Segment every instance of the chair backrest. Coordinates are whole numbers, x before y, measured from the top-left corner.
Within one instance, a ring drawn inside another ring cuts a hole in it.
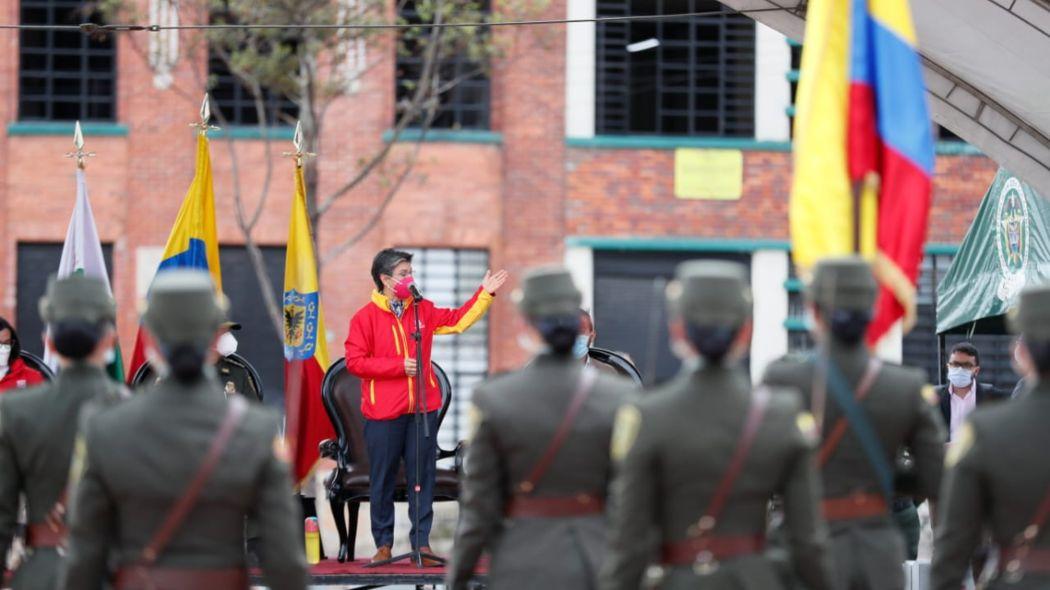
[[[593,347],[589,349],[588,354],[591,360],[605,364],[612,367],[620,374],[632,380],[640,387],[643,385],[641,373],[631,361],[623,355],[606,349]]]
[[[47,381],[51,381],[54,379],[55,375],[49,366],[39,357],[29,352],[22,350],[20,353],[20,357],[27,366],[40,372]]]
[[[345,359],[339,359],[328,368],[322,382],[321,391],[324,405],[338,437],[339,460],[342,467],[353,463],[367,469],[368,463],[367,449],[364,438],[364,418],[361,408],[361,397],[362,393],[361,380],[347,371]],[[442,402],[438,417],[438,430],[450,406],[452,395],[452,390],[449,379],[441,367],[436,363],[432,363],[432,368],[440,390]]]
[[[225,357],[226,360],[239,367],[245,369],[251,381],[259,395],[259,402],[264,399],[261,379],[258,373],[252,365],[243,357],[235,353]],[[146,362],[141,365],[136,371],[131,381],[132,388],[137,388],[142,385],[152,383],[153,379],[155,373],[150,363]]]

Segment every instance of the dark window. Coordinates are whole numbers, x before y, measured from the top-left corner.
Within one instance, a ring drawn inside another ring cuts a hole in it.
[[[438,59],[439,87],[449,86],[439,97],[440,105],[430,127],[444,129],[490,129],[490,79],[485,64],[472,59],[463,50],[451,55],[440,55]],[[409,100],[414,94],[424,66],[423,44],[418,41],[419,36],[429,35],[427,29],[413,30],[401,38],[397,54],[395,87],[397,104]],[[416,11],[414,0],[400,2],[399,16],[405,22],[414,24],[423,22]],[[395,122],[401,114],[400,109],[395,109]],[[482,6],[487,10],[487,1]],[[418,125],[420,121],[412,123]]]
[[[213,108],[218,109],[229,124],[247,126],[258,125],[260,120],[254,95],[249,87],[231,71],[229,65],[220,52],[220,48],[213,43],[209,48],[208,72],[209,76],[209,90]],[[266,125],[291,125],[298,117],[298,107],[286,94],[264,84],[261,88],[265,121]],[[234,23],[237,19],[228,12],[216,10],[211,14],[211,22],[216,23]],[[283,39],[274,42],[294,45],[294,41]]]
[[[39,315],[38,301],[45,292],[49,276],[58,271],[63,247],[63,243],[18,243],[17,248],[17,282],[16,313],[15,318],[10,318],[19,334],[23,349],[43,358],[43,345],[42,336],[44,329],[43,323]],[[103,256],[112,283],[113,274],[112,257],[112,245],[102,244]]]
[[[934,139],[940,141],[950,141],[963,142],[964,140],[953,132],[947,128],[936,123],[936,134]]]
[[[642,375],[646,385],[659,384],[673,377],[680,370],[681,362],[672,352],[670,346],[665,293],[666,285],[673,277],[678,264],[687,260],[706,259],[728,260],[750,266],[751,254],[679,252],[636,252],[594,251],[594,318],[597,337],[596,346],[624,353],[631,358]],[[750,358],[742,360],[742,367],[749,368]]]
[[[917,315],[915,328],[903,337],[902,359],[905,364],[925,370],[929,381],[936,384],[940,381],[940,367],[936,321],[937,286],[941,281],[952,263],[953,255],[934,255],[926,254],[922,261],[917,286]]]
[[[811,350],[815,347],[815,343],[807,325],[806,299],[803,284],[797,275],[795,264],[789,254],[789,276],[788,285],[784,285],[788,292],[788,319],[785,326],[788,333],[788,353],[799,353]]]
[[[77,30],[22,30],[20,34],[19,95],[19,120],[59,121],[68,120],[113,121],[116,117],[116,45],[113,36],[101,33],[86,35]],[[77,0],[22,0],[20,23],[30,25],[75,25],[85,22],[102,22],[101,15],[89,8],[90,4]]]
[[[433,340],[432,359],[444,370],[450,381],[453,392],[453,399],[438,436],[442,448],[452,448],[469,435],[468,412],[473,388],[487,376],[489,368],[489,339],[488,316],[482,318],[463,334],[449,336],[441,336]],[[470,299],[478,288],[489,266],[489,256],[486,250],[430,248],[422,249],[404,248],[415,255],[412,262],[414,276],[428,298],[440,307],[457,308]]]
[[[596,128],[601,134],[672,134],[747,137],[754,135],[754,22],[743,14],[729,14],[646,21],[618,21],[598,23],[597,30]],[[598,17],[607,17],[728,11],[719,2],[712,0],[598,0]]]

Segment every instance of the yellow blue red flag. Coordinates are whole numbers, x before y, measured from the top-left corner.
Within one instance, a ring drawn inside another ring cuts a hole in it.
[[[909,329],[915,317],[915,286],[921,262],[931,199],[934,158],[931,121],[927,109],[916,37],[907,0],[810,0],[795,121],[795,165],[790,210],[793,257],[803,277],[820,257],[858,252],[871,259],[881,287],[874,319],[868,332],[868,342],[876,342],[902,315]]]
[[[218,293],[222,294],[222,284],[216,224],[215,204],[208,138],[203,130],[198,135],[194,178],[186,194],[169,237],[157,273],[174,268],[195,268],[207,270],[211,274]],[[145,353],[140,329],[136,341],[128,376],[130,381],[145,361]]]
[[[322,308],[319,297],[319,283],[311,230],[306,201],[306,193],[302,167],[297,165],[295,171],[295,193],[292,204],[286,255],[283,301],[285,376],[285,398],[287,422],[287,435],[292,451],[295,480],[300,483],[307,478],[319,458],[318,445],[322,440],[336,436],[324,408],[321,395],[321,386],[329,361]]]

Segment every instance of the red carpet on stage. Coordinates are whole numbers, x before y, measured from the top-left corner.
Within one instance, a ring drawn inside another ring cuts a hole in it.
[[[311,585],[338,584],[375,585],[392,585],[439,584],[443,582],[446,571],[445,567],[436,567],[418,568],[408,561],[404,561],[374,568],[365,567],[369,560],[361,560],[343,563],[333,560],[325,560],[316,565],[310,566]],[[477,575],[482,578],[488,571],[483,563],[477,570]],[[253,584],[261,581],[260,571],[252,571]]]

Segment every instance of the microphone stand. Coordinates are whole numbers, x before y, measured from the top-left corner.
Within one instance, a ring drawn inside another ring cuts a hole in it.
[[[414,549],[408,553],[397,555],[387,560],[366,564],[366,568],[378,567],[408,559],[418,568],[424,568],[424,559],[444,566],[446,559],[421,551],[419,540],[421,512],[420,500],[421,488],[421,461],[420,434],[428,440],[431,434],[427,417],[428,412],[424,382],[425,370],[423,362],[422,328],[419,309],[422,296],[415,296],[413,300],[415,330],[411,336],[415,341],[417,368],[417,374],[415,379],[416,401],[414,415],[415,438],[414,503],[416,519],[414,541]],[[427,460],[435,460],[434,456]]]

